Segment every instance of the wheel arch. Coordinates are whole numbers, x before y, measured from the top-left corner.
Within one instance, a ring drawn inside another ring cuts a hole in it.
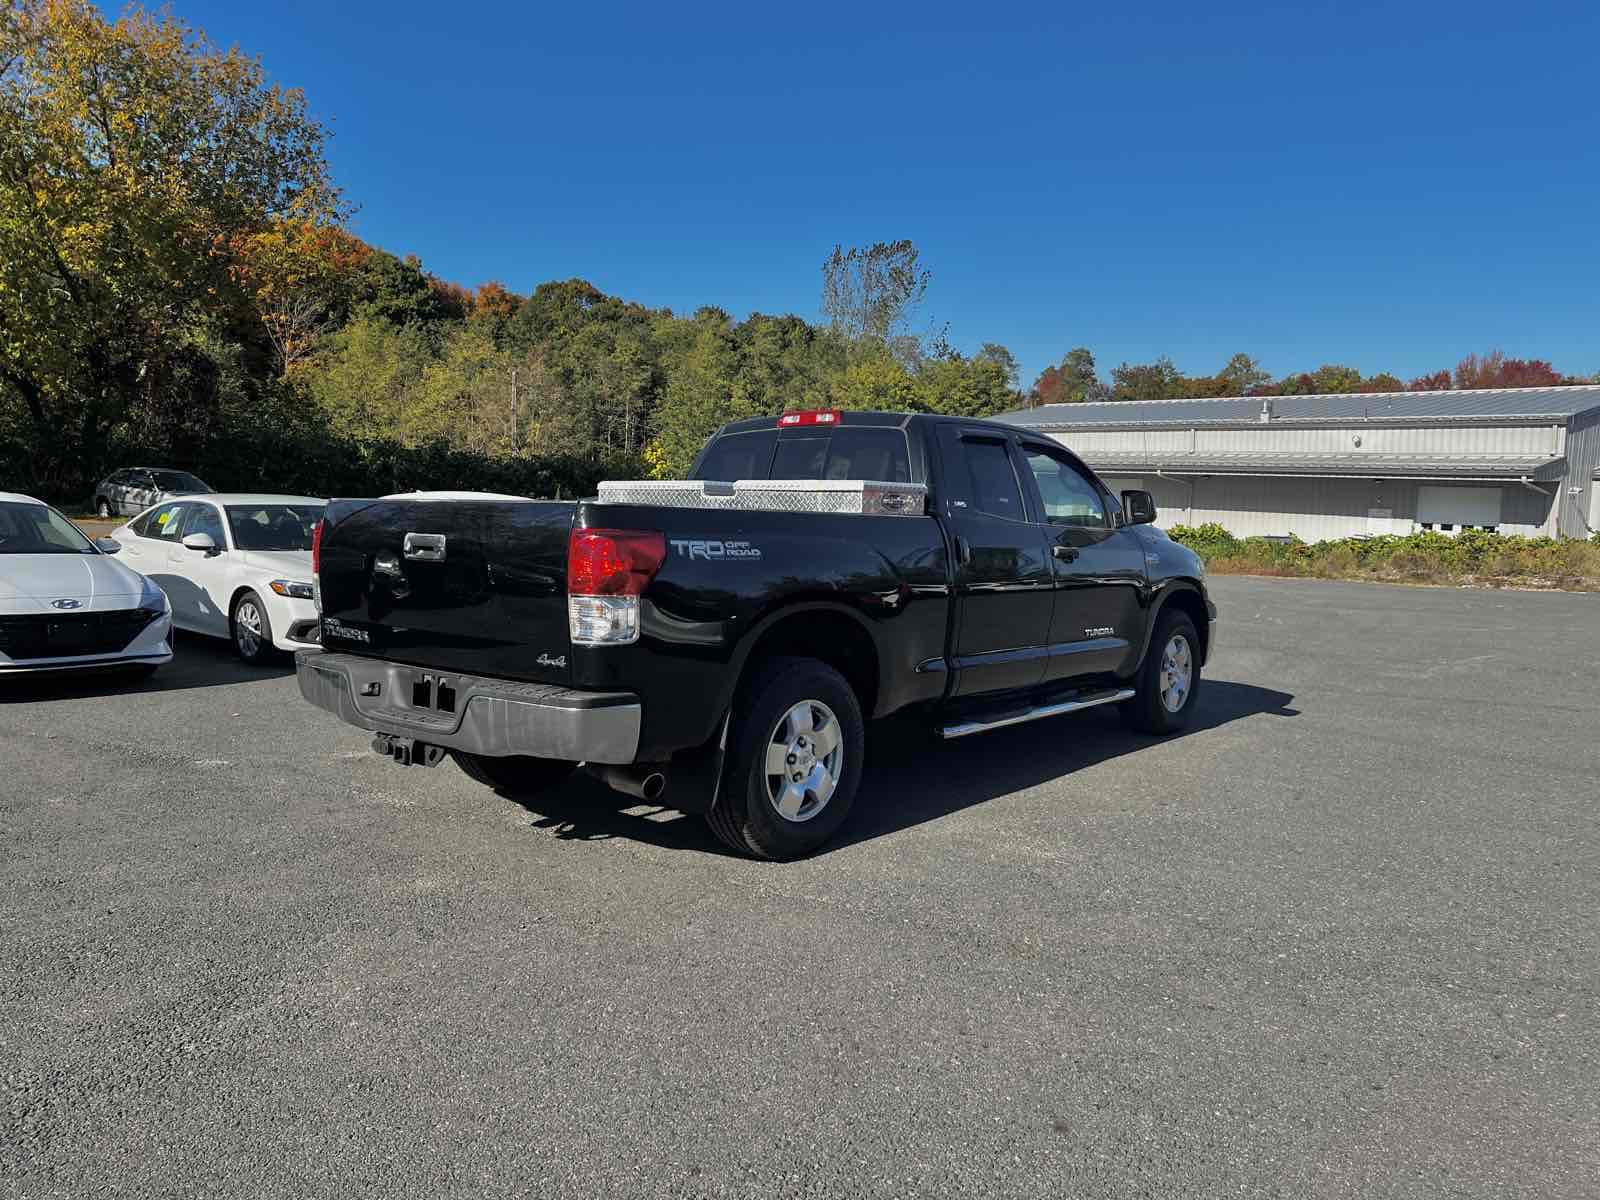
[[[786,656],[815,658],[838,670],[856,693],[864,717],[872,717],[883,689],[882,658],[871,626],[860,614],[846,606],[827,602],[804,602],[783,607],[765,616],[752,631],[735,661],[728,701],[751,669],[768,658]]]
[[[1144,635],[1144,642],[1138,661],[1143,663],[1157,624],[1165,611],[1175,608],[1185,613],[1193,621],[1200,644],[1200,661],[1203,666],[1209,660],[1210,618],[1206,599],[1197,581],[1186,579],[1177,579],[1165,583],[1152,602],[1151,613]]]
[[[247,583],[236,584],[232,590],[229,599],[227,613],[230,629],[239,603],[243,596],[248,593],[255,594],[260,601],[261,597],[259,589]],[[262,606],[266,605],[263,599]]]

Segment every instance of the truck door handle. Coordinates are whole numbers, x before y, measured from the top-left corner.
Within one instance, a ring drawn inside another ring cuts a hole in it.
[[[970,563],[972,556],[970,544],[966,538],[957,534],[954,539],[957,562],[962,565]]]
[[[1077,560],[1079,553],[1077,548],[1059,544],[1052,547],[1053,556],[1057,559],[1066,563],[1071,563]]]

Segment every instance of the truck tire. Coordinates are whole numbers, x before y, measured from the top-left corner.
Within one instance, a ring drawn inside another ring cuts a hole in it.
[[[761,858],[784,861],[800,857],[828,841],[848,817],[864,766],[865,732],[859,703],[853,689],[839,672],[816,659],[784,657],[760,663],[741,684],[733,705],[720,795],[706,819],[719,838],[734,850]]]
[[[1136,730],[1156,734],[1170,734],[1185,728],[1191,720],[1201,683],[1200,644],[1193,621],[1183,611],[1170,608],[1160,614],[1147,651],[1136,678],[1136,695],[1118,706],[1126,723]]]
[[[525,756],[485,756],[452,749],[451,754],[462,772],[475,781],[511,798],[532,798],[549,791],[565,782],[577,770],[578,763]]]

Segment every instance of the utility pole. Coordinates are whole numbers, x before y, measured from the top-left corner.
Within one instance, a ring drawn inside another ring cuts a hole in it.
[[[519,368],[514,366],[511,375],[511,448],[513,457],[518,453],[518,447],[517,400],[518,394]]]

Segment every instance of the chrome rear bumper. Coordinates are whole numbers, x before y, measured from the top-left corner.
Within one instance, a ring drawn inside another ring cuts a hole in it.
[[[296,655],[297,678],[303,697],[354,727],[490,757],[522,755],[577,762],[624,764],[635,761],[643,710],[636,695],[624,692],[597,692],[458,674],[321,650],[301,650]]]

